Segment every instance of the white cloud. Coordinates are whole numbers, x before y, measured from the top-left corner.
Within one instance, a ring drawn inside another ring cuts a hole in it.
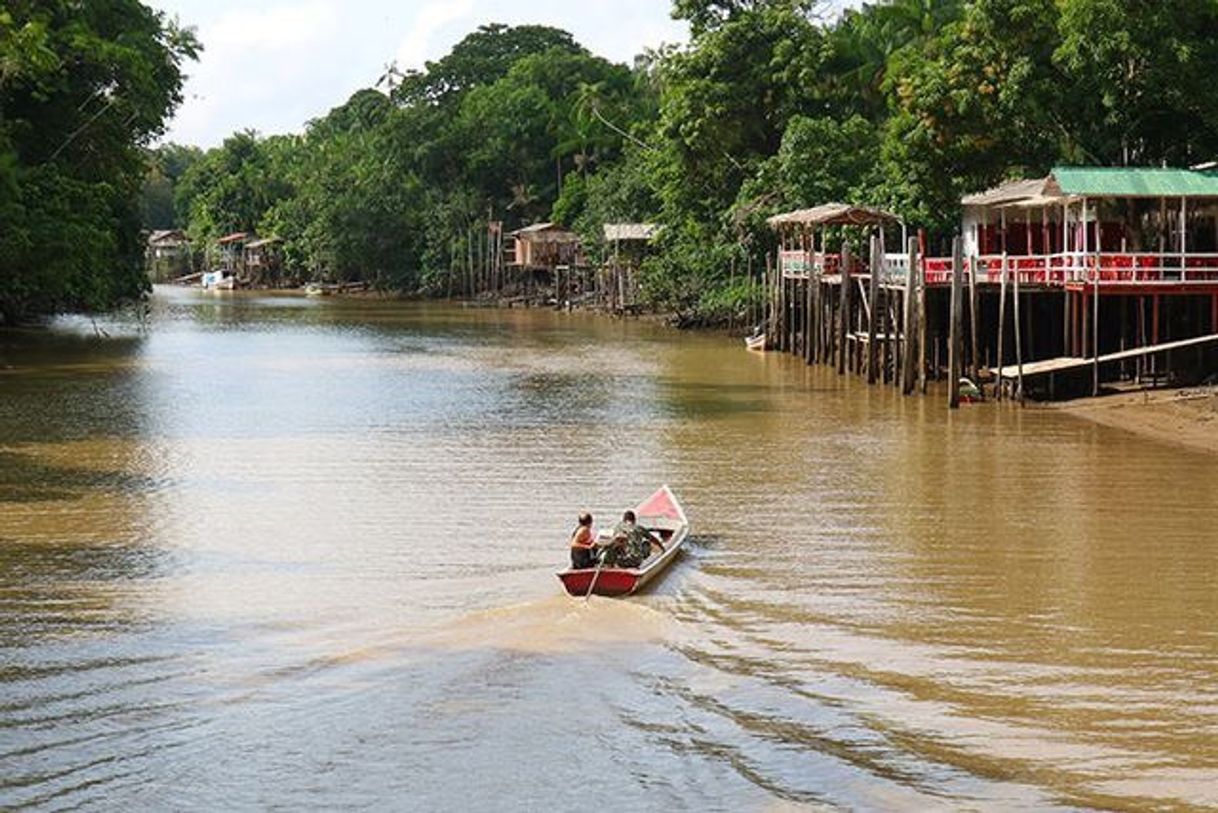
[[[647,46],[687,38],[686,27],[669,19],[667,0],[470,0],[144,0],[196,29],[205,49],[199,63],[186,66],[190,78],[184,90],[185,100],[171,126],[168,139],[211,147],[236,130],[255,129],[265,134],[301,131],[306,122],[343,103],[357,89],[373,86],[391,60],[401,68],[420,68],[425,61],[437,59],[477,26],[493,22],[509,24],[538,23],[566,29],[592,51],[616,61],[628,61]]]
[[[400,69],[421,68],[426,60],[434,55],[431,50],[434,36],[447,26],[470,16],[473,10],[473,0],[442,0],[425,5],[417,14],[413,26],[396,51],[395,58],[397,65]]]

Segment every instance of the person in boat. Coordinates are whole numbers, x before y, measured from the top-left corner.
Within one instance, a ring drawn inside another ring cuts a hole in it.
[[[583,569],[595,567],[597,562],[597,549],[594,532],[592,528],[593,518],[589,512],[579,514],[577,527],[572,533],[570,541],[571,562],[574,569]]]
[[[633,511],[628,510],[624,513],[622,521],[615,526],[611,543],[605,554],[612,559],[612,565],[619,567],[632,568],[640,566],[651,554],[654,547],[663,553],[664,547],[651,533],[637,523],[637,517]]]

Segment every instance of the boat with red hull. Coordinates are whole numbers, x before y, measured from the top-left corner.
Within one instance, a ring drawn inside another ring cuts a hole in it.
[[[601,596],[620,596],[633,594],[650,582],[675,559],[688,537],[689,523],[681,506],[667,486],[663,486],[652,495],[634,508],[638,524],[661,540],[664,550],[651,556],[637,568],[602,567],[599,572],[594,568],[564,570],[557,574],[567,592],[573,596],[586,596],[590,591]],[[602,531],[601,540],[607,538]]]

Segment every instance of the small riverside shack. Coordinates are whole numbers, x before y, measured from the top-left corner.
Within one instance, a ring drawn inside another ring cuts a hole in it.
[[[255,285],[277,285],[283,282],[282,273],[282,257],[279,247],[282,242],[281,237],[255,238],[244,244],[243,263],[248,282]]]
[[[572,269],[583,268],[584,262],[581,240],[577,234],[555,223],[543,222],[519,229],[510,233],[511,242],[506,246],[507,256],[506,266],[516,277],[526,296],[534,293],[539,286],[553,285],[557,294],[561,286],[560,277],[570,280]]]
[[[146,260],[149,276],[153,281],[163,282],[189,274],[191,270],[191,244],[184,231],[179,229],[153,231],[148,238],[146,249]]]
[[[222,271],[229,276],[243,277],[245,270],[245,246],[256,237],[246,232],[236,232],[223,236],[217,240],[217,260],[218,270]]]
[[[609,223],[603,225],[603,235],[610,252],[601,270],[598,281],[598,298],[606,309],[617,312],[623,312],[634,308],[638,298],[638,271],[645,256],[647,247],[660,231],[659,225],[644,223]]]
[[[925,388],[926,378],[948,377],[950,404],[959,403],[958,384],[962,375],[993,382],[995,392],[1047,398],[1099,393],[1102,387],[1195,383],[1218,374],[1218,172],[1214,169],[1057,167],[1047,177],[1017,180],[963,198],[961,229],[950,257],[927,256],[924,241],[910,240],[902,252],[884,252],[880,235],[873,232],[867,267],[856,272],[846,249],[835,255],[825,247],[824,227],[840,216],[842,223],[879,229],[888,221],[847,214],[843,204],[781,215],[770,220],[781,236],[770,324],[777,347],[801,353],[811,362],[836,360],[840,370],[850,369],[901,382],[905,392],[912,392],[911,375]],[[867,362],[842,350],[852,345],[867,348]],[[877,361],[876,341],[883,347],[884,362]],[[822,285],[800,284],[802,279],[820,279]]]
[[[897,373],[897,348],[890,339],[896,333],[889,320],[903,290],[881,295],[888,271],[899,272],[900,268],[890,269],[883,263],[886,233],[905,232],[898,216],[879,209],[842,203],[829,203],[772,216],[767,222],[777,232],[779,245],[772,271],[771,304],[773,317],[769,321],[769,342],[778,349],[801,355],[807,363],[836,363],[840,372],[866,370],[869,378]],[[861,238],[866,249],[861,264],[850,249],[850,237]]]

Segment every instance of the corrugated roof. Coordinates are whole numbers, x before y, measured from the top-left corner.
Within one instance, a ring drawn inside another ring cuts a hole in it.
[[[510,235],[526,242],[553,243],[574,243],[579,241],[578,235],[552,222],[543,222],[519,229],[510,233]]]
[[[607,241],[650,241],[658,232],[660,228],[657,224],[637,223],[623,223],[621,224],[603,224],[604,236]]]
[[[150,234],[148,242],[151,243],[174,242],[187,242],[186,237],[184,232],[179,229],[173,229],[169,230],[155,230]]]
[[[1218,175],[1209,172],[1175,168],[1055,167],[1045,188],[1047,193],[1074,196],[1113,197],[1218,197]]]
[[[251,236],[245,232],[237,232],[219,238],[217,242],[221,244],[227,244],[237,242],[243,242]]]
[[[1033,198],[1039,198],[1043,197],[1048,178],[1039,178],[1006,182],[983,192],[966,196],[961,200],[962,205],[983,206],[994,206],[1008,204]]]
[[[277,237],[271,237],[269,238],[260,239],[247,243],[246,248],[254,249],[277,243],[282,242],[282,239]]]
[[[882,210],[840,203],[829,203],[814,207],[771,216],[766,222],[772,227],[787,225],[843,225],[866,226],[895,222],[899,222],[899,218],[893,214]]]

